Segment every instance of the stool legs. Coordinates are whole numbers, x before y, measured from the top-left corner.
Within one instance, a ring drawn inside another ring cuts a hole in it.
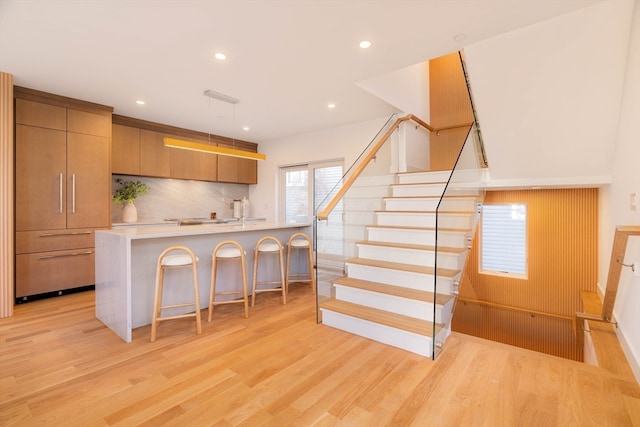
[[[313,252],[311,239],[305,234],[301,232],[297,232],[291,236],[288,242],[286,281],[286,288],[288,292],[290,282],[307,282],[311,283],[314,294],[316,293],[316,288],[314,267],[313,260]],[[294,250],[297,252],[303,250],[307,252],[308,273],[301,272],[299,273],[291,273],[291,255]]]
[[[252,289],[252,299],[251,306],[255,306],[255,298],[257,293],[264,292],[281,292],[282,296],[282,303],[286,305],[286,287],[284,273],[284,265],[282,245],[280,243],[275,237],[265,236],[258,241],[255,247],[254,252],[253,284]],[[267,254],[278,255],[280,280],[278,281],[268,281],[258,282],[257,280],[260,254]],[[262,284],[263,285],[268,284],[272,285],[281,284],[277,287],[258,289],[257,286]]]
[[[188,248],[184,246],[171,246],[162,252],[157,261],[154,304],[150,341],[153,342],[157,339],[158,326],[161,321],[182,318],[195,317],[197,334],[201,334],[202,330],[197,269],[197,258],[193,252]],[[167,269],[185,268],[191,266],[193,277],[194,302],[190,303],[182,303],[162,306],[165,271]],[[161,313],[163,309],[175,308],[194,306],[194,312],[163,317]],[[168,253],[173,251],[182,251],[187,254],[169,256]]]
[[[238,243],[234,241],[228,240],[219,243],[214,249],[212,256],[212,263],[209,308],[208,321],[211,322],[214,308],[214,306],[219,304],[244,303],[244,317],[249,318],[249,309],[246,270],[246,264],[244,248]],[[241,272],[242,276],[242,291],[234,291],[216,292],[217,276],[217,270],[220,262],[225,261],[239,261],[240,261]],[[239,295],[242,294],[244,298],[222,301],[216,301],[215,298],[218,295]],[[222,247],[227,246],[227,248]]]

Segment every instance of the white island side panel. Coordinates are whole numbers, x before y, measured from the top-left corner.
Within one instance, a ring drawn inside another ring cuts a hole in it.
[[[95,235],[95,303],[96,317],[127,342],[131,342],[131,300],[130,296],[131,286],[130,274],[131,268],[131,254],[129,241],[125,236],[100,232]]]

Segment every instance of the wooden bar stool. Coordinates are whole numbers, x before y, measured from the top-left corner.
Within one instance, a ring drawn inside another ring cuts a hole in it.
[[[246,271],[245,250],[237,241],[227,240],[219,243],[214,249],[212,253],[212,259],[211,282],[208,319],[211,323],[214,306],[221,304],[244,303],[244,317],[248,319],[249,315],[248,295]],[[231,261],[237,262],[240,261],[240,266],[242,278],[242,290],[234,290],[230,291],[216,292],[217,276],[217,272],[220,262]],[[236,299],[216,301],[216,296],[224,296],[227,295],[242,295],[243,299]]]
[[[310,283],[315,295],[316,289],[315,276],[313,266],[313,250],[311,240],[307,235],[301,232],[297,232],[291,236],[288,242],[286,280],[286,291],[288,292],[290,282]],[[296,261],[300,252],[305,251],[307,258],[307,264],[308,268],[306,272],[292,272],[291,256],[294,251],[296,252]]]
[[[201,334],[202,330],[201,323],[199,292],[198,282],[197,265],[198,259],[190,249],[184,246],[177,245],[166,248],[160,255],[157,262],[155,288],[154,307],[153,311],[151,335],[150,341],[153,342],[157,339],[157,331],[159,323],[166,320],[195,317],[196,323],[197,334]],[[164,277],[166,269],[178,269],[181,268],[192,268],[193,278],[194,301],[168,305],[162,305],[162,300],[164,284]],[[194,306],[194,312],[175,315],[161,316],[162,309],[168,309]],[[183,253],[171,255],[167,255],[173,251]]]
[[[283,255],[283,248],[280,242],[274,236],[264,236],[256,244],[254,251],[253,285],[252,288],[252,301],[251,306],[255,306],[255,301],[256,293],[265,292],[282,292],[282,303],[286,305],[286,289],[284,276]],[[272,281],[257,281],[259,264],[259,259],[261,254],[265,256],[268,255],[273,255],[278,256],[279,262],[279,269],[280,279]],[[256,287],[259,285],[272,285],[272,287],[259,289]]]

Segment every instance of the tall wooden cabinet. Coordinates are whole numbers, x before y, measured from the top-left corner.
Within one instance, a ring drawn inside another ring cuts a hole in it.
[[[15,165],[16,247],[16,297],[21,298],[94,284],[94,229],[109,228],[111,220],[111,173],[110,166],[111,144],[111,108],[27,89],[16,87],[14,92],[16,99]]]

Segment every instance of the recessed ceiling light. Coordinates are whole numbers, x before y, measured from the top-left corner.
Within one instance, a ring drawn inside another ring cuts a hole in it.
[[[219,60],[223,60],[227,59],[227,57],[224,53],[218,52],[214,54],[214,57]]]
[[[145,101],[141,100],[136,100],[136,104],[140,105],[144,105],[145,103]]]
[[[336,105],[334,103],[330,103],[326,106],[331,109],[332,109],[336,107]]]
[[[367,40],[364,40],[359,43],[359,47],[363,49],[367,49],[367,48],[371,47],[372,43],[371,42]]]
[[[247,126],[244,126],[243,129],[244,131],[248,131],[251,129]]]

